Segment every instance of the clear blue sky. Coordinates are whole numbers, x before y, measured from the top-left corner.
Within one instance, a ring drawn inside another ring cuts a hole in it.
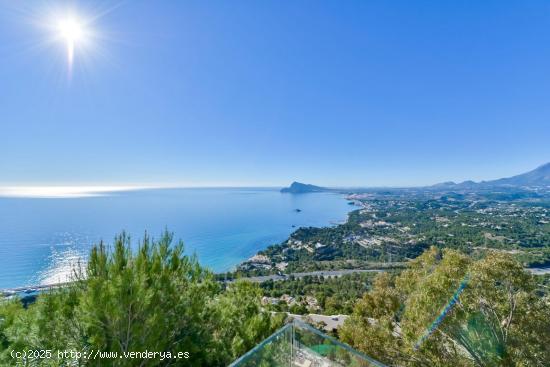
[[[419,185],[449,180],[490,179],[524,172],[550,160],[550,1],[162,1],[90,2],[18,2],[2,0],[0,4],[0,185],[93,184],[238,185],[284,185],[294,180],[324,185],[348,186]],[[75,51],[73,74],[69,82],[64,45],[44,41],[51,36],[37,25],[43,12],[74,7],[82,18],[101,14],[89,27],[96,35],[93,48]]]

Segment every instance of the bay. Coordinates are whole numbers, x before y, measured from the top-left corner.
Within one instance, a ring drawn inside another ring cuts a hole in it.
[[[84,263],[91,247],[102,239],[109,244],[113,242],[114,236],[124,230],[131,235],[134,248],[146,231],[152,236],[158,238],[165,228],[174,233],[174,238],[184,240],[186,254],[196,254],[201,264],[217,272],[227,271],[269,245],[283,241],[299,226],[328,226],[345,220],[348,212],[353,209],[341,195],[332,193],[284,194],[273,188],[192,188],[186,189],[153,189],[117,192],[96,196],[61,198],[0,197],[0,289],[30,285],[63,282],[75,264]]]

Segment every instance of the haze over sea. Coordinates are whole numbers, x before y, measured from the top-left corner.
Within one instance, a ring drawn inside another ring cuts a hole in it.
[[[66,280],[71,268],[86,258],[91,247],[102,239],[111,244],[115,235],[124,230],[131,234],[134,248],[146,231],[157,238],[165,228],[174,233],[175,238],[184,240],[186,254],[196,253],[201,263],[216,272],[227,271],[267,246],[284,240],[299,226],[326,226],[345,220],[348,212],[353,209],[341,195],[328,193],[315,193],[296,195],[280,193],[278,188],[192,188],[186,189],[152,189],[103,193],[79,192],[68,190],[67,198],[57,192],[46,198],[40,198],[25,190],[19,195],[9,192],[0,193],[0,288],[9,288],[27,285],[55,283]]]

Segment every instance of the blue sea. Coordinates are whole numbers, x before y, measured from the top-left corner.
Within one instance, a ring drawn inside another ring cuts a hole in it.
[[[202,189],[154,189],[107,193],[103,195],[87,197],[49,198],[0,197],[0,289],[65,281],[77,263],[84,263],[91,247],[101,240],[112,244],[114,236],[124,230],[131,235],[135,247],[146,231],[154,237],[159,237],[165,228],[174,233],[175,238],[183,240],[187,254],[196,254],[201,264],[217,272],[230,270],[260,250],[284,240],[299,226],[329,226],[346,220],[348,212],[354,209],[341,195],[332,193],[284,194],[277,189],[247,188],[206,188]]]

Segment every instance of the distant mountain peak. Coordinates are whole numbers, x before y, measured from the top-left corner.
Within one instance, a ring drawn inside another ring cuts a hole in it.
[[[281,189],[282,194],[283,193],[303,193],[320,192],[325,191],[328,189],[322,187],[309,184],[306,184],[294,181],[289,187]]]
[[[538,167],[531,171],[518,175],[507,178],[504,178],[497,180],[486,182],[490,184],[502,185],[525,186],[550,186],[550,162],[542,165]]]
[[[489,186],[550,186],[550,162],[542,165],[528,172],[510,177],[486,181],[482,181],[478,183],[470,180],[459,183],[458,184],[451,181],[437,184],[431,187],[438,188],[444,187],[451,188],[470,188],[480,186],[486,187]]]
[[[547,163],[546,163],[536,168],[535,170],[543,170],[550,171],[550,162],[549,162]]]
[[[445,181],[447,182],[443,182],[432,185],[432,187],[442,187],[453,186],[458,185],[453,181]]]

